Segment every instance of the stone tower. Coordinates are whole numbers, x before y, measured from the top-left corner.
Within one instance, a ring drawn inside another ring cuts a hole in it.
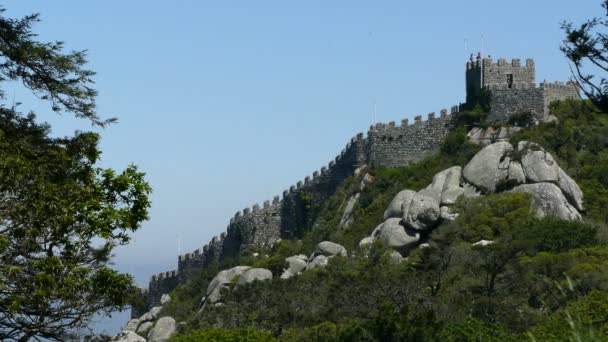
[[[525,85],[535,84],[535,64],[533,59],[526,59],[526,66],[522,66],[520,59],[513,59],[510,63],[503,59],[499,59],[495,64],[491,58],[485,58],[467,62],[466,67],[466,82],[467,100],[472,95],[474,98],[478,97],[482,88],[488,89],[493,85],[500,85],[509,88],[515,87],[519,84],[527,84]]]
[[[495,124],[502,124],[507,123],[514,117],[530,116],[533,122],[544,122],[556,119],[549,112],[549,106],[551,102],[570,98],[575,99],[580,98],[578,88],[573,82],[559,82],[551,83],[543,82],[537,86],[535,79],[535,61],[527,58],[525,66],[521,65],[520,59],[513,59],[510,63],[503,59],[499,59],[495,63],[490,57],[467,62],[466,67],[466,80],[467,102],[474,102],[479,100],[483,89],[489,97],[490,111],[488,118],[489,122]]]

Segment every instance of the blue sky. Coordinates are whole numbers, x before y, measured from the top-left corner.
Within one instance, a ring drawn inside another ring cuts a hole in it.
[[[468,38],[469,53],[479,51],[484,34],[484,51],[496,58],[535,58],[538,80],[568,80],[569,65],[558,49],[563,35],[558,24],[564,20],[580,21],[595,15],[604,15],[599,1],[533,0],[489,1],[467,0],[387,1],[283,1],[116,1],[41,1],[5,1],[8,17],[40,12],[42,20],[34,29],[42,40],[63,40],[69,49],[87,49],[99,94],[98,103],[100,115],[119,117],[119,123],[102,130],[103,166],[122,169],[130,163],[137,164],[153,187],[151,217],[135,235],[132,244],[116,249],[115,268],[133,274],[139,284],[145,287],[151,274],[176,268],[178,239],[183,253],[199,248],[225,229],[230,217],[237,211],[272,198],[333,159],[357,132],[366,132],[373,119],[372,114],[375,102],[378,122],[398,121],[445,108],[464,100],[464,38]],[[21,110],[35,110],[41,119],[51,123],[57,136],[91,128],[87,122],[57,115],[15,85],[7,93],[22,103]],[[107,328],[113,331],[120,322],[116,321]]]

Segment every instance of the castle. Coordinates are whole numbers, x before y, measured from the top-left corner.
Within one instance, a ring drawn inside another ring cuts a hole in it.
[[[555,119],[549,115],[549,104],[554,101],[570,98],[575,99],[580,98],[577,84],[570,82],[557,82],[553,83],[543,82],[537,85],[535,79],[535,62],[531,59],[527,59],[524,67],[519,59],[514,59],[509,63],[504,59],[499,59],[496,63],[490,58],[478,58],[477,60],[466,62],[466,79],[467,101],[474,101],[485,95],[489,95],[489,101],[491,108],[488,118],[489,122],[495,124],[503,124],[508,122],[509,118],[519,114],[531,114],[534,122],[546,122]]]
[[[456,114],[463,108],[463,104],[450,107],[450,111],[443,109],[438,113],[429,113],[425,122],[419,114],[411,124],[406,118],[399,125],[394,122],[372,125],[366,135],[360,133],[353,137],[342,152],[325,166],[295,184],[271,201],[265,201],[261,206],[257,204],[238,212],[230,219],[225,232],[215,237],[207,244],[191,253],[178,256],[178,269],[153,275],[149,284],[148,295],[150,307],[159,305],[162,294],[168,293],[180,284],[187,282],[197,270],[204,268],[211,263],[229,257],[234,257],[251,247],[269,247],[280,239],[290,239],[298,236],[297,227],[311,228],[316,215],[307,208],[314,207],[306,204],[322,202],[334,193],[337,187],[358,168],[363,165],[385,168],[392,168],[406,165],[423,157],[438,148],[456,124]],[[557,83],[535,85],[534,60],[528,59],[525,66],[521,66],[519,60],[515,59],[510,64],[501,58],[496,64],[488,58],[467,62],[466,71],[467,98],[479,98],[485,88],[491,97],[491,111],[488,118],[495,122],[503,122],[513,115],[523,112],[531,112],[538,121],[544,121],[549,117],[547,107],[551,101],[569,98],[579,98],[576,85]],[[137,317],[149,308],[133,308],[132,316]]]

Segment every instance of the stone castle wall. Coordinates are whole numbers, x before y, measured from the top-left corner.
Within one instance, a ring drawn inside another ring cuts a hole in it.
[[[409,124],[407,119],[403,120],[399,127],[393,122],[387,124],[379,124],[372,126],[369,132],[369,161],[371,165],[385,167],[398,167],[406,165],[411,162],[420,159],[430,152],[439,148],[444,139],[454,126],[453,118],[445,109],[440,112],[440,116],[436,117],[435,113],[429,113],[427,122],[423,122],[421,116],[416,116],[413,124]],[[451,110],[452,114],[458,111],[458,107],[454,106]]]
[[[548,83],[544,82],[537,86],[533,83],[516,83],[510,88],[505,84],[491,84],[489,87],[491,99],[491,110],[488,117],[488,121],[495,124],[506,123],[514,115],[524,113],[531,113],[537,121],[542,122],[548,118],[549,114],[549,104],[554,101],[568,99],[576,99],[580,98],[577,87],[571,83],[564,84],[559,82],[553,83]]]
[[[535,83],[535,62],[531,59],[526,59],[526,66],[522,66],[520,59],[513,59],[510,63],[503,59],[498,59],[495,64],[490,58],[485,58],[483,64],[483,86],[488,86],[492,84],[507,84],[507,75],[512,75],[513,79],[513,83]]]
[[[458,106],[453,106],[449,114],[446,109],[440,110],[440,116],[430,113],[427,121],[422,121],[420,116],[415,117],[415,123],[409,124],[407,119],[403,120],[401,125],[397,126],[392,122],[388,124],[378,124],[371,127],[366,138],[362,132],[353,137],[340,154],[325,166],[283,192],[281,196],[275,196],[272,201],[265,201],[262,206],[257,204],[236,213],[228,225],[225,232],[213,238],[210,243],[192,252],[179,256],[177,270],[162,273],[152,276],[149,285],[149,300],[151,307],[158,305],[162,294],[171,292],[178,285],[187,282],[194,273],[206,267],[211,263],[229,257],[234,257],[251,247],[270,247],[279,239],[289,239],[297,237],[298,229],[310,227],[315,219],[314,213],[306,212],[304,204],[320,204],[335,192],[337,187],[359,167],[364,164],[372,165],[376,167],[397,167],[406,165],[437,149],[453,127],[454,115],[458,110]]]

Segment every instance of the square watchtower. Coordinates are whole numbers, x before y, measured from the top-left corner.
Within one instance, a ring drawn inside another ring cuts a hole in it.
[[[466,81],[467,101],[474,100],[478,98],[482,89],[489,89],[490,86],[496,85],[511,88],[518,84],[527,84],[525,85],[535,84],[535,64],[533,59],[527,59],[525,67],[521,65],[520,59],[513,59],[510,63],[505,59],[498,59],[496,64],[490,57],[467,62],[466,67]]]

